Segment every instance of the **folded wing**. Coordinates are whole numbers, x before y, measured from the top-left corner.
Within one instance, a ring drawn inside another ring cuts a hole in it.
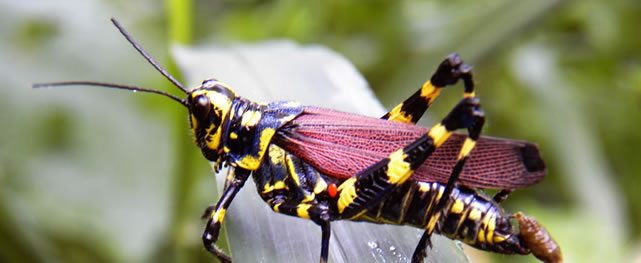
[[[390,153],[407,145],[428,131],[427,128],[348,113],[313,107],[306,107],[303,113],[279,130],[275,138],[275,143],[304,160],[324,174],[338,178],[348,178],[372,164],[386,157]],[[466,163],[459,180],[462,185],[475,188],[496,189],[512,189],[524,187],[534,184],[541,180],[547,172],[536,145],[523,141],[486,137],[481,137]],[[465,138],[464,134],[453,134],[413,175],[414,180],[429,182],[446,182],[455,163],[460,148]]]

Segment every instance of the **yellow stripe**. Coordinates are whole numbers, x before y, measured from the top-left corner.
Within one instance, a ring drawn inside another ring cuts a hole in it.
[[[457,224],[456,231],[460,231],[459,230],[464,222],[466,221],[469,216],[470,213],[473,208],[472,206],[466,206],[468,207],[463,207],[463,211],[459,214],[461,214],[461,216]],[[468,229],[464,229],[464,233],[463,236],[466,236]],[[468,240],[467,236],[463,239]],[[462,206],[464,204],[462,200],[461,202]]]
[[[459,153],[457,161],[458,160],[460,160],[464,158],[469,155],[469,154],[474,148],[476,144],[476,141],[468,137],[467,137]]]
[[[437,222],[440,217],[440,212],[439,212],[435,214],[430,218],[430,219],[428,224],[426,228],[427,231],[432,232],[435,228]]]
[[[487,239],[487,235],[490,233],[487,233],[489,228],[490,222],[493,221],[493,210],[488,210],[490,211],[487,211],[482,220],[481,225],[479,228],[479,231],[477,235],[479,242],[486,243],[492,243],[492,241]],[[493,233],[493,228],[492,231]]]
[[[316,183],[313,190],[315,194],[318,194],[326,190],[327,188],[327,183],[319,176],[317,176],[316,181]]]
[[[468,216],[468,219],[472,221],[478,221],[480,218],[482,214],[481,211],[476,208],[473,207]]]
[[[268,150],[268,157],[269,155],[271,161],[273,164],[282,165],[283,157],[283,156],[285,153],[283,149],[279,147],[271,144]]]
[[[485,231],[481,228],[480,230],[479,228],[478,236],[478,240],[480,243],[484,243],[486,242],[485,237]]]
[[[267,183],[267,184],[264,185],[262,193],[264,194],[269,192],[273,191],[273,186]]]
[[[212,218],[214,222],[218,223],[222,223],[223,220],[226,212],[226,209],[222,208],[218,210],[213,211]]]
[[[307,219],[311,218],[309,216],[308,209],[312,206],[308,204],[299,204],[297,207],[297,213],[298,217]]]
[[[239,166],[248,170],[252,170],[252,171],[257,169],[260,163],[259,159],[254,156],[250,155],[244,155],[238,162]]]
[[[447,130],[443,124],[439,123],[440,124],[437,124],[429,130],[428,135],[434,141],[434,145],[437,147],[441,146],[444,142],[448,139],[452,132]]]
[[[195,131],[198,127],[198,122],[194,115],[192,114],[191,113],[190,117],[192,125],[192,129]]]
[[[304,198],[302,202],[307,203],[308,203],[314,200],[315,198],[315,194],[313,193],[308,194],[305,190],[305,193]]]
[[[466,98],[471,98],[475,97],[475,93],[474,91],[472,92],[464,92],[464,93],[463,97]]]
[[[286,156],[286,161],[290,176],[291,176],[297,186],[300,186],[299,176],[296,171],[295,167],[292,160],[290,156]]]
[[[462,213],[462,212],[464,208],[464,204],[461,200],[457,199],[455,199],[453,204],[450,209],[450,213],[458,214]]]
[[[493,243],[493,239],[495,227],[496,222],[494,213],[489,221],[487,229],[486,240],[491,244]]]
[[[440,202],[440,200],[443,196],[445,188],[446,187],[439,187],[438,189],[438,193],[436,197],[436,200]]]
[[[355,181],[356,183],[356,178],[353,177],[345,181],[338,187],[338,191],[340,191],[340,195],[339,199],[337,203],[339,213],[342,213],[354,200],[357,197],[354,185]]]
[[[275,212],[279,212],[279,208],[282,203],[278,203],[274,205],[273,208],[273,209]]]
[[[433,193],[428,203],[429,204],[426,210],[426,211],[430,211],[430,213],[435,213],[433,212],[432,211],[433,207],[438,201],[440,197],[438,196],[442,195],[443,192],[439,188],[438,186],[433,186],[427,189],[430,191],[436,190],[438,192],[434,195]],[[435,189],[432,189],[433,188]]]
[[[284,182],[282,181],[278,181],[274,183],[273,190],[278,190],[285,189],[287,188]]]
[[[425,99],[428,103],[428,105],[436,99],[439,95],[441,91],[441,87],[436,87],[428,80],[429,81],[425,82],[421,88],[421,92],[420,96]]]
[[[220,144],[221,134],[221,130],[220,126],[216,128],[214,133],[212,135],[212,131],[213,131],[215,127],[212,123],[207,129],[207,147],[212,150],[214,151],[218,150],[218,148]]]
[[[262,117],[262,113],[259,111],[248,111],[244,113],[243,114],[241,120],[241,126],[248,127],[256,126]]]
[[[422,192],[429,192],[430,190],[430,184],[423,182],[419,182],[419,191]]]
[[[389,160],[387,172],[388,181],[393,184],[401,184],[405,182],[409,178],[413,171],[410,168],[410,163],[406,162],[405,159],[407,156],[402,149],[394,152],[389,156],[390,162]]]
[[[238,161],[238,165],[241,167],[251,171],[258,169],[261,160],[271,141],[271,139],[275,133],[275,130],[272,128],[267,128],[262,131],[259,141],[258,157],[249,154],[244,156]]]
[[[506,237],[502,235],[497,235],[495,236],[494,237],[493,242],[496,243],[500,243],[505,241],[506,239]]]
[[[276,131],[272,128],[265,128],[261,133],[259,144],[259,155],[263,155],[271,141],[271,139],[274,135]]]
[[[488,222],[489,224],[489,220],[491,216],[491,214],[490,216],[491,211],[488,211],[484,218],[483,218],[482,222],[483,228],[487,228]]]
[[[432,211],[436,205],[437,204],[439,203],[441,198],[442,198],[444,193],[445,187],[438,187],[435,189],[437,192],[437,194],[433,196],[431,201],[430,202],[427,211]],[[432,232],[436,226],[436,224],[441,215],[441,211],[434,211],[430,213],[433,213],[432,217],[429,220],[426,229],[427,231]]]
[[[391,110],[388,119],[389,120],[404,123],[412,123],[412,115],[405,112],[401,110],[404,104],[403,102],[395,107]]]
[[[238,134],[234,132],[230,132],[230,133],[229,137],[234,140],[238,138]]]

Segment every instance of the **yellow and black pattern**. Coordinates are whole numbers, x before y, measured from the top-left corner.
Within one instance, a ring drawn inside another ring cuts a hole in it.
[[[327,195],[326,190],[328,185],[323,177],[311,166],[301,161],[295,156],[287,152],[275,145],[270,145],[268,153],[268,158],[264,159],[262,164],[258,170],[254,173],[254,180],[258,187],[262,186],[260,195],[270,206],[276,212],[308,219],[310,219],[310,213],[314,216],[313,206],[317,205],[318,201],[315,195]]]
[[[429,183],[410,180],[394,190],[373,207],[365,213],[353,219],[354,220],[388,224],[410,225],[462,241],[467,244],[481,249],[503,253],[517,253],[524,254],[529,251],[520,245],[519,236],[515,233],[509,220],[511,215],[507,214],[495,203],[488,197],[473,190],[454,188],[450,195],[444,196],[445,185],[435,182]],[[447,204],[436,214],[434,210],[442,199]],[[439,215],[435,222],[431,223],[434,215]]]
[[[355,175],[352,179],[347,180],[339,187],[340,195],[337,206],[340,217],[349,219],[356,217],[365,212],[393,189],[407,181],[417,167],[421,165],[434,150],[445,142],[454,130],[476,127],[477,123],[482,123],[483,116],[479,108],[478,100],[471,98],[464,98],[441,122],[430,129],[428,133],[420,137],[411,144],[392,153],[387,157]],[[465,157],[473,147],[469,148],[464,147],[465,153],[461,156]]]
[[[227,177],[223,194],[218,201],[216,205],[207,209],[203,215],[203,217],[209,217],[202,238],[204,247],[211,253],[217,257],[223,262],[231,262],[231,258],[230,258],[214,244],[218,239],[223,220],[227,210],[237,193],[243,186],[250,174],[249,170],[239,169],[233,169],[229,177]]]
[[[403,102],[397,105],[389,112],[385,114],[382,118],[392,121],[415,124],[422,116],[440,94],[442,89],[447,86],[453,85],[457,83],[459,79],[463,79],[465,88],[464,97],[474,97],[474,84],[472,78],[471,67],[463,63],[459,55],[455,53],[448,56],[439,66],[431,78],[422,85],[420,89]]]
[[[355,219],[370,213],[373,207],[388,203],[381,200],[400,195],[405,185],[414,183],[410,179],[415,169],[421,165],[432,152],[446,141],[454,130],[467,128],[470,136],[463,146],[449,183],[441,189],[441,194],[448,197],[468,155],[474,147],[483,123],[483,115],[480,110],[478,100],[473,97],[473,86],[468,69],[457,56],[451,56],[443,62],[436,74],[412,97],[385,116],[393,120],[415,123],[439,93],[441,87],[431,83],[453,84],[463,77],[466,87],[464,99],[439,123],[412,143],[403,148],[393,152],[389,156],[358,173],[351,178],[343,181],[319,174],[314,168],[271,142],[280,127],[302,112],[300,105],[284,102],[268,104],[258,104],[242,98],[227,95],[233,93],[225,86],[219,86],[214,82],[202,82],[208,86],[222,90],[221,95],[211,95],[205,92],[191,99],[201,104],[198,100],[205,93],[212,103],[209,109],[192,110],[192,127],[197,137],[207,142],[200,144],[206,157],[216,164],[223,162],[229,164],[243,175],[252,174],[260,195],[275,212],[312,220],[324,228],[329,229],[329,221],[339,219]],[[219,254],[213,245],[225,214],[228,203],[233,197],[238,186],[237,176],[230,176],[223,196],[211,213],[207,229],[203,236],[205,244],[212,253]],[[429,209],[421,210],[425,215],[421,225],[426,228],[427,241],[432,232],[446,230],[436,227],[442,215],[440,211],[445,208],[446,202],[434,196]],[[198,115],[203,111],[215,114],[215,122],[204,126]],[[391,219],[381,214],[390,212],[380,208],[377,216],[367,215],[374,221]],[[459,210],[458,200],[448,215],[456,216]],[[322,254],[326,254],[328,240],[323,239]],[[395,219],[397,224],[404,224],[404,216]],[[405,195],[404,204],[412,203],[410,197]],[[227,108],[222,114],[218,108]],[[407,210],[415,214],[419,212]]]
[[[190,113],[189,120],[195,142],[201,150],[207,159],[218,164],[222,161],[220,157],[221,142],[223,137],[223,120],[229,120],[230,111],[235,97],[234,92],[229,89],[227,85],[214,79],[209,79],[202,82],[201,88],[195,90],[188,96],[187,101]]]
[[[259,168],[263,158],[268,149],[277,130],[283,125],[297,116],[302,112],[302,106],[296,103],[286,102],[276,102],[265,105],[257,103],[241,98],[236,98],[231,109],[232,114],[229,119],[224,128],[227,136],[222,137],[223,148],[227,157],[227,161],[245,169],[253,171]]]
[[[311,220],[328,230],[330,220],[358,218],[406,185],[415,169],[420,166],[432,152],[446,141],[453,131],[463,128],[470,130],[470,138],[477,138],[484,120],[477,99],[466,97],[438,124],[409,145],[392,153],[386,158],[376,163],[346,181],[321,175],[311,166],[271,142],[278,129],[301,113],[302,109],[299,105],[285,102],[260,104],[234,96],[232,91],[214,81],[209,80],[202,83],[209,88],[189,98],[195,105],[191,111],[192,127],[201,147],[205,156],[217,166],[223,163],[228,164],[234,169],[226,181],[223,196],[209,214],[209,219],[203,240],[208,250],[222,259],[224,254],[213,245],[217,238],[219,230],[230,202],[251,173],[263,200],[276,212]],[[431,212],[444,204],[436,199],[429,204],[434,208],[426,210],[428,236],[436,229],[435,224],[442,214]],[[464,144],[457,165],[461,169],[467,155],[474,148],[474,139]],[[329,233],[323,233],[322,255],[327,255]],[[445,197],[452,187],[444,186]],[[216,121],[208,124],[204,120],[211,120]],[[211,94],[207,92],[218,92],[221,94]]]
[[[189,110],[189,120],[196,144],[217,172],[224,164],[230,168],[221,197],[215,205],[208,207],[203,216],[208,220],[202,239],[205,248],[223,262],[231,262],[231,258],[215,246],[228,208],[236,195],[251,175],[261,197],[276,212],[311,220],[320,226],[322,232],[320,262],[327,262],[331,221],[343,219],[380,223],[412,225],[426,230],[413,255],[412,262],[421,262],[432,233],[439,233],[485,250],[508,254],[527,254],[532,249],[537,257],[554,262],[560,260],[560,250],[549,252],[544,249],[554,241],[534,219],[516,215],[521,225],[521,232],[513,232],[510,217],[492,200],[472,189],[464,189],[456,186],[457,179],[470,153],[474,148],[484,122],[484,117],[474,93],[474,85],[470,67],[464,64],[457,54],[451,55],[441,63],[432,77],[414,94],[382,117],[387,120],[412,124],[416,123],[444,88],[462,80],[464,85],[464,97],[441,122],[410,144],[391,153],[385,158],[345,179],[320,174],[315,168],[272,142],[284,130],[283,126],[300,115],[304,108],[295,102],[257,103],[237,96],[228,85],[215,79],[207,79],[194,89],[186,89],[141,48],[118,22],[112,19],[113,23],[140,54],[187,96],[185,100],[165,92],[133,86],[89,81],[76,81],[40,84],[33,87],[76,85],[90,85],[159,94],[178,102]],[[447,184],[412,181],[412,173],[457,129],[467,129],[468,137],[460,151]],[[508,188],[494,198],[501,201],[510,193]]]
[[[405,123],[416,123],[421,118],[423,113],[427,110],[434,100],[440,95],[441,87],[433,85],[431,81],[426,81],[418,91],[417,91],[409,98],[396,106],[381,118]]]

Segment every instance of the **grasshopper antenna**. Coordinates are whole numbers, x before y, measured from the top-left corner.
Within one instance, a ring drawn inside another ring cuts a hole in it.
[[[151,57],[133,37],[132,35],[127,32],[124,28],[114,17],[110,19],[114,25],[127,40],[151,65],[177,87],[187,94],[188,90],[183,87],[182,84],[178,81],[162,67]]]
[[[90,81],[66,81],[62,82],[39,83],[31,85],[35,89],[42,88],[46,88],[60,86],[95,86],[111,88],[118,89],[129,90],[135,92],[153,93],[165,96],[173,100],[178,102],[187,108],[188,106],[187,102],[183,99],[177,97],[168,93],[158,90],[144,88],[136,86],[127,85],[110,83]]]
[[[89,81],[65,81],[61,82],[40,83],[33,84],[32,88],[46,88],[60,86],[95,86],[127,90],[135,92],[155,93],[169,98],[182,104],[183,106],[188,107],[187,102],[183,99],[177,97],[168,93],[159,90],[149,89],[131,85],[116,84],[112,83]],[[124,28],[115,18],[111,18],[111,21],[132,46],[159,72],[178,88],[187,94],[189,93],[182,85],[179,81],[178,81],[155,61],[141,46]]]

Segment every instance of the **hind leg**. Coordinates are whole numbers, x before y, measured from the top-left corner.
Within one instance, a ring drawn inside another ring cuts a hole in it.
[[[448,86],[456,84],[460,78],[464,83],[464,97],[473,97],[474,91],[474,84],[472,76],[471,67],[463,63],[458,54],[454,53],[446,58],[439,66],[431,78],[422,85],[420,89],[404,101],[396,106],[381,118],[399,122],[415,124],[439,95],[442,89]]]
[[[414,171],[418,167],[431,155],[434,150],[442,145],[449,137],[453,131],[463,128],[467,128],[470,135],[470,142],[466,142],[462,148],[462,153],[459,157],[463,163],[467,155],[473,148],[484,119],[478,99],[474,98],[463,98],[442,121],[412,143],[392,153],[387,157],[363,170],[344,182],[338,187],[339,197],[337,204],[338,213],[341,218],[349,219],[357,217],[378,203],[387,194],[404,183],[410,178]],[[455,181],[458,175],[450,178]],[[462,163],[456,167],[462,168]]]

